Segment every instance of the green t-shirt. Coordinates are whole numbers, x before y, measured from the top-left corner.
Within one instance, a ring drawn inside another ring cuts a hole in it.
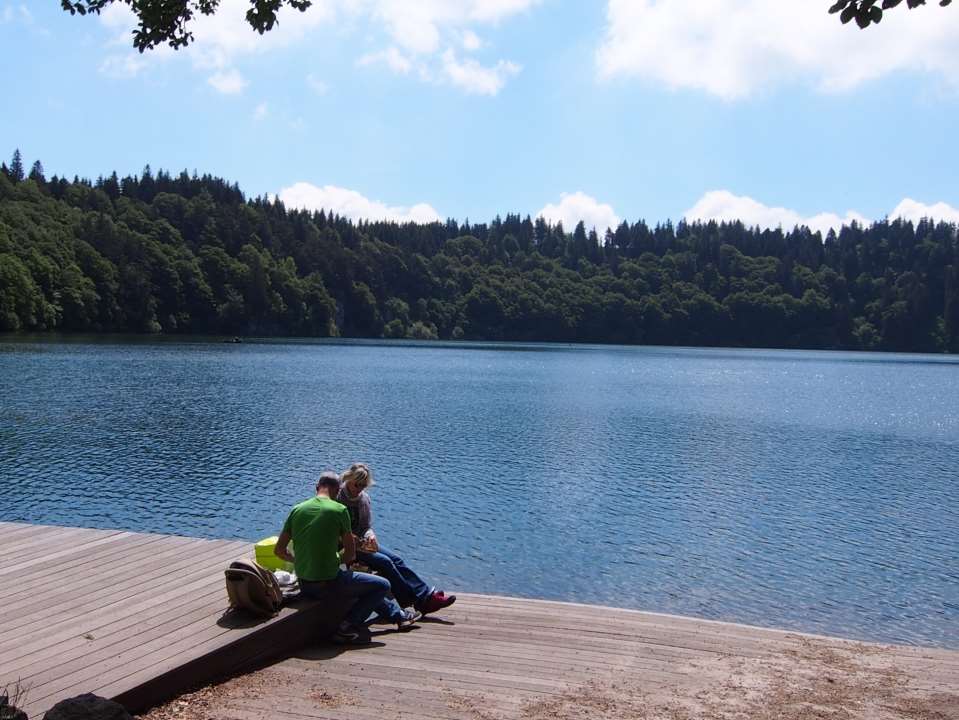
[[[317,496],[298,504],[292,509],[283,527],[283,532],[290,534],[293,544],[294,563],[296,574],[299,579],[311,581],[329,580],[337,575],[340,563],[338,549],[341,536],[351,530],[350,517],[347,508],[336,501]]]

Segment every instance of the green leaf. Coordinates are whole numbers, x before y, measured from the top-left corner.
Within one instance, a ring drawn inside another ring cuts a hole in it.
[[[834,14],[843,10],[852,0],[838,0],[829,8],[828,12],[831,14]]]
[[[844,9],[840,15],[840,19],[843,24],[847,23],[855,17],[857,9],[855,5],[850,5]]]

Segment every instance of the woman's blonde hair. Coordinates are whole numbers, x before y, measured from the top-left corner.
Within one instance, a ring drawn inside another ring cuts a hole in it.
[[[362,488],[367,488],[374,485],[373,474],[366,464],[362,463],[354,463],[345,471],[341,474],[341,479],[344,484],[348,482],[353,481]]]

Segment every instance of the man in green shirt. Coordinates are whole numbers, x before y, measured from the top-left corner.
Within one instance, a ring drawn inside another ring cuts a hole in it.
[[[287,518],[275,549],[276,556],[293,563],[304,596],[321,598],[329,590],[357,600],[338,629],[333,639],[339,642],[368,642],[367,622],[372,613],[378,619],[396,624],[399,629],[414,623],[420,615],[414,611],[404,610],[388,596],[390,584],[385,578],[341,568],[341,563],[348,568],[355,558],[355,541],[351,531],[351,523],[348,509],[334,500],[340,487],[340,478],[335,472],[324,472],[319,478],[316,488],[316,496],[294,506]],[[295,548],[295,555],[288,547],[292,540]],[[337,550],[340,544],[344,547],[341,553]]]

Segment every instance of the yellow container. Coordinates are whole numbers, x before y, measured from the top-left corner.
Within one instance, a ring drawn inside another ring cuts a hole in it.
[[[258,564],[270,570],[283,570],[289,572],[293,572],[293,564],[285,561],[275,555],[275,547],[278,540],[278,536],[272,536],[259,541],[254,545],[255,553],[255,559]],[[292,541],[288,547],[292,550]]]

